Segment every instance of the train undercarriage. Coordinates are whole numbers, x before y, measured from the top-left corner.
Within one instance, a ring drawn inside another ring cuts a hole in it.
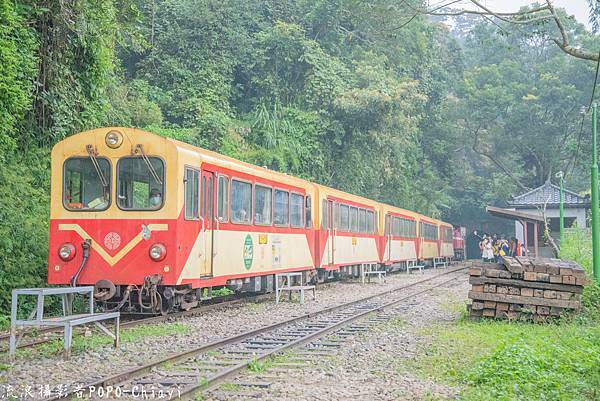
[[[160,275],[146,276],[143,285],[116,285],[108,280],[100,280],[95,284],[94,297],[98,306],[104,311],[118,311],[131,314],[147,314],[154,315],[189,310],[213,298],[213,290],[218,290],[222,288],[226,288],[235,294],[240,293],[253,293],[257,294],[273,292],[275,288],[274,275],[267,275],[228,280],[226,287],[213,287],[193,288],[189,285],[183,285],[175,286],[162,284],[162,279]],[[311,279],[315,274],[308,271],[305,279]]]
[[[207,302],[213,298],[213,290],[227,288],[232,294],[249,293],[259,294],[273,292],[275,288],[275,274],[266,275],[228,280],[225,287],[211,287],[193,288],[189,285],[163,285],[161,275],[146,276],[142,285],[116,285],[108,280],[100,280],[95,284],[94,297],[98,306],[104,311],[120,311],[124,313],[157,315],[189,310],[198,306],[203,302]],[[329,269],[319,268],[311,270],[305,270],[302,279],[304,283],[313,284],[346,279],[357,278],[361,276],[361,264],[355,265],[341,266],[337,269]],[[403,266],[399,263],[390,265],[377,264],[378,270],[383,270],[387,272],[402,270]]]

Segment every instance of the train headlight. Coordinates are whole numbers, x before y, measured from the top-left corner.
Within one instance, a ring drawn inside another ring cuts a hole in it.
[[[121,133],[113,130],[108,132],[105,137],[105,142],[107,146],[113,149],[120,147],[123,141],[123,137]]]
[[[149,251],[149,255],[152,260],[157,261],[162,261],[166,256],[166,248],[163,244],[159,243],[155,243],[157,244],[152,245]]]
[[[74,245],[70,243],[66,243],[62,245],[61,245],[59,249],[58,254],[60,258],[61,259],[66,262],[71,260],[75,257],[76,253],[76,249]]]

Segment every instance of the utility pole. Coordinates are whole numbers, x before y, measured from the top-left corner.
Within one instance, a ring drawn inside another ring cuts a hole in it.
[[[593,153],[591,171],[591,180],[592,224],[592,239],[593,261],[593,271],[594,277],[597,282],[600,282],[600,249],[599,244],[600,236],[600,218],[598,186],[598,161],[597,138],[597,105],[594,103],[592,107],[592,135]]]
[[[564,175],[563,171],[559,171],[556,175],[557,178],[559,178],[560,188],[559,214],[560,222],[559,249],[561,248],[563,243],[564,237],[564,192],[563,181]]]

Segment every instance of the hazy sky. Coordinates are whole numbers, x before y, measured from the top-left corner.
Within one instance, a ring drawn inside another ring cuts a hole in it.
[[[556,7],[561,7],[566,9],[568,13],[574,15],[578,21],[589,27],[588,18],[588,6],[586,0],[554,0],[553,3]],[[528,5],[532,3],[532,1],[522,0],[480,0],[480,2],[494,11],[503,11],[501,12],[517,11],[522,6]],[[467,0],[452,5],[452,7],[473,9],[475,8],[471,2]],[[430,0],[430,4],[434,5],[440,1],[438,0]],[[546,2],[542,1],[538,2],[542,4]]]

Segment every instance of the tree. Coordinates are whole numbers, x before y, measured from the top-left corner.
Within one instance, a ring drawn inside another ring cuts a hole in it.
[[[452,1],[442,5],[438,5],[431,9],[424,7],[414,8],[416,14],[421,14],[439,17],[452,17],[468,14],[480,16],[495,24],[497,23],[490,18],[513,25],[510,27],[505,26],[501,29],[508,33],[516,31],[522,26],[534,26],[538,29],[545,31],[548,36],[548,40],[552,42],[565,53],[579,59],[599,61],[600,57],[600,52],[593,51],[585,48],[586,41],[581,39],[581,31],[573,30],[573,23],[563,10],[557,10],[551,0],[545,0],[545,5],[536,4],[531,8],[525,7],[518,11],[505,13],[496,12],[476,0],[469,1],[478,8],[474,10],[467,9],[457,10],[452,10],[449,6],[456,2]],[[600,8],[595,1],[588,0],[590,12],[590,20],[596,33],[598,31],[600,18]],[[579,43],[573,44],[571,38],[575,39]]]

